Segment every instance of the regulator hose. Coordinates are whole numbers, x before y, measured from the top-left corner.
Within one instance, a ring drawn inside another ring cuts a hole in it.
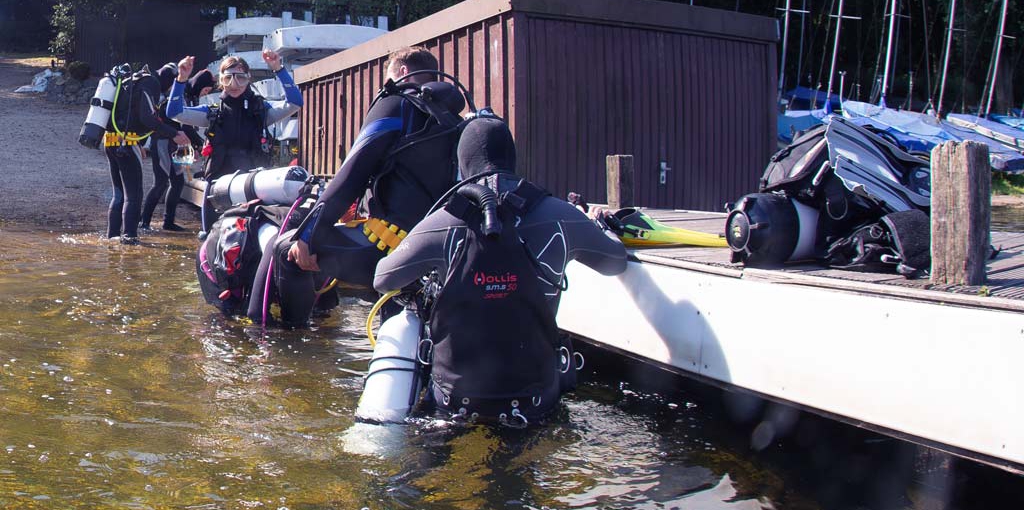
[[[373,320],[383,305],[394,296],[400,293],[401,289],[396,289],[386,293],[375,303],[371,309],[366,322],[366,328],[367,334],[371,347],[375,347],[376,343],[375,337],[372,331]]]
[[[457,189],[457,194],[462,196],[477,206],[482,212],[484,217],[481,230],[484,235],[491,237],[501,234],[502,226],[497,214],[497,198],[494,192],[490,188],[474,183],[469,183]]]

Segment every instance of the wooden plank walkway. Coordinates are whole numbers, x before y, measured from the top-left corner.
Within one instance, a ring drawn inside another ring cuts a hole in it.
[[[871,273],[832,269],[821,265],[806,263],[790,264],[778,269],[745,268],[742,264],[730,262],[730,250],[726,248],[679,247],[638,249],[633,251],[633,256],[644,261],[678,267],[695,269],[737,277],[830,287],[840,290],[853,290],[913,299],[922,299],[950,301],[960,304],[1024,311],[1024,233],[1010,232],[991,232],[991,243],[1000,253],[987,264],[988,280],[984,286],[933,285],[929,278],[908,279],[893,273]],[[663,223],[675,227],[712,233],[724,233],[727,214],[710,212],[644,209],[645,213]]]

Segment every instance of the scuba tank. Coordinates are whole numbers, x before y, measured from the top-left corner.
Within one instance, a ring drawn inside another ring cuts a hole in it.
[[[386,320],[379,329],[376,342],[364,384],[364,388],[355,413],[358,420],[383,423],[402,423],[417,400],[419,387],[417,365],[417,352],[422,321],[414,311],[406,309],[400,313]]]
[[[131,68],[126,64],[112,68],[99,82],[96,91],[90,102],[90,107],[85,121],[80,132],[79,143],[87,148],[98,149],[102,142],[112,111],[119,81],[131,77]]]
[[[819,210],[784,195],[775,193],[757,193],[745,195],[739,199],[727,217],[725,232],[726,241],[732,250],[732,262],[742,262],[747,265],[778,265],[785,262],[815,258],[816,251]]]
[[[241,170],[218,178],[210,185],[210,201],[217,211],[225,211],[233,205],[244,203],[258,199],[268,205],[276,204],[287,205],[294,203],[302,191],[309,174],[305,169],[299,166],[291,166],[267,169],[259,168],[245,171]]]

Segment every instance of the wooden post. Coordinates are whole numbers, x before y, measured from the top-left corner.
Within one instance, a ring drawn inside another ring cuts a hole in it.
[[[991,171],[988,159],[988,146],[977,142],[968,141],[961,143],[947,142],[934,148],[931,154],[931,278],[933,283],[974,286],[984,284],[986,277],[985,267],[990,245],[991,195]]]
[[[634,171],[632,155],[608,155],[606,158],[607,202],[610,209],[617,209],[634,206]]]

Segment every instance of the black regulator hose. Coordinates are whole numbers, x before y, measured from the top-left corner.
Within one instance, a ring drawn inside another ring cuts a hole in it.
[[[476,205],[482,212],[484,217],[481,230],[483,234],[489,237],[493,237],[501,234],[502,226],[497,214],[497,197],[493,191],[489,188],[475,183],[470,183],[458,188],[457,193]]]

